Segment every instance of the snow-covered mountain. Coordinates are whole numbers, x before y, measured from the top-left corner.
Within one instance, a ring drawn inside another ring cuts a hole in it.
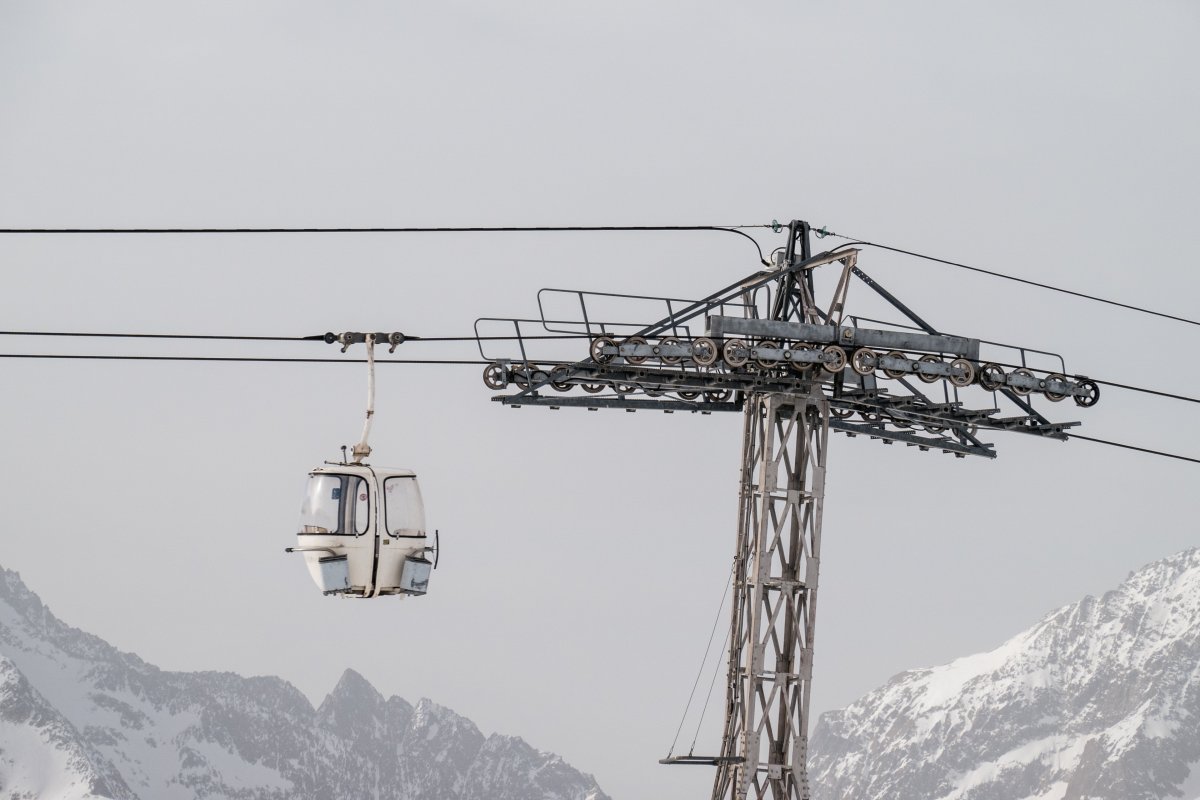
[[[471,721],[423,698],[415,707],[398,697],[384,698],[361,676],[349,669],[317,710],[295,687],[281,679],[212,672],[166,672],[58,620],[13,572],[0,569],[0,793],[7,800],[93,800],[201,800],[208,797],[235,800],[331,800],[436,798],[446,800],[609,800],[591,776],[580,773],[553,754],[537,751],[518,738],[499,735],[485,737]]]
[[[956,660],[948,665],[904,673],[842,710],[823,715],[812,736],[810,770],[817,800],[1153,800],[1171,797],[1200,798],[1200,550],[1191,550],[1144,567],[1107,594],[1059,609],[993,651]]]

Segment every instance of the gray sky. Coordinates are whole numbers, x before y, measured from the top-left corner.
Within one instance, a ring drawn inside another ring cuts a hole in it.
[[[587,3],[45,3],[0,3],[0,226],[249,226],[723,224],[804,218],[833,230],[1197,317],[1192,221],[1200,199],[1197,9],[1194,3]],[[292,542],[304,473],[358,436],[365,381],[359,366],[4,361],[2,565],[17,569],[62,618],[166,668],[283,675],[318,702],[348,665],[389,694],[437,699],[492,730],[518,734],[591,772],[614,797],[685,798],[708,790],[710,770],[661,767],[711,627],[734,544],[739,418],[504,409],[492,403],[475,367],[381,368],[375,462],[416,469],[446,553],[426,599],[346,603],[319,597],[298,560],[281,552]],[[1057,605],[1109,588],[1140,564],[1195,544],[1195,467],[1081,442],[1063,444],[995,435],[1001,458],[990,464],[838,437],[830,453],[814,704],[838,708],[899,671],[991,647]],[[2,329],[293,335],[368,329],[465,336],[476,316],[533,315],[541,286],[699,296],[755,269],[754,250],[732,235],[686,234],[444,236],[0,237]],[[1062,352],[1072,372],[1197,396],[1196,329],[870,250],[859,263],[942,330]],[[1188,405],[1109,389],[1094,410],[1053,407],[1055,418],[1084,420],[1086,434],[1196,455],[1200,444]],[[104,343],[2,337],[0,352],[108,352],[331,356],[335,347]],[[471,346],[412,345],[407,357],[472,357]],[[714,751],[722,699],[715,698],[696,752]],[[856,286],[850,310],[876,316],[881,308]]]

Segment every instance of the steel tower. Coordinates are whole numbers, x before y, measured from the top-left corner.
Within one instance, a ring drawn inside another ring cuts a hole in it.
[[[693,412],[741,411],[744,423],[723,735],[719,755],[670,757],[662,762],[716,766],[712,800],[806,800],[811,796],[806,766],[827,451],[830,431],[964,456],[996,457],[992,445],[979,440],[981,430],[1006,430],[1062,440],[1077,422],[1051,422],[1032,406],[1032,394],[1054,403],[1070,396],[1081,408],[1096,404],[1098,385],[1083,376],[1068,377],[1062,358],[1046,352],[941,334],[857,267],[859,250],[848,246],[812,255],[809,224],[796,220],[786,227],[787,241],[765,268],[699,300],[552,289],[539,291],[537,318],[480,318],[475,325],[488,388],[517,391],[492,398],[503,404]],[[856,277],[906,317],[901,325],[845,315],[849,286]],[[544,352],[575,336],[589,340],[587,358]],[[814,273],[823,266],[837,269],[833,289],[818,303]],[[496,333],[513,337],[517,351],[500,357],[487,351]],[[605,322],[609,309],[620,307],[622,320],[636,307],[656,322]],[[959,394],[991,400],[982,407],[969,408]]]

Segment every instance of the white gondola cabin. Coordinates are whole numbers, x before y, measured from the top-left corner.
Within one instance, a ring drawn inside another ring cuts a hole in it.
[[[376,597],[386,595],[420,595],[426,592],[433,563],[426,557],[433,549],[426,534],[423,503],[415,473],[408,470],[377,468],[362,464],[332,464],[311,471],[302,504],[297,546],[290,551],[302,553],[312,578],[323,593],[354,597]]]
[[[302,554],[312,578],[324,594],[364,598],[391,595],[424,595],[437,560],[437,539],[430,548],[425,528],[424,507],[415,473],[409,470],[377,468],[362,462],[372,451],[368,443],[375,402],[374,347],[377,340],[389,342],[393,349],[406,338],[402,334],[350,333],[325,335],[326,343],[342,342],[344,352],[352,343],[365,342],[367,350],[368,390],[366,416],[360,441],[352,448],[353,461],[342,460],[310,471],[301,511],[297,545],[286,551]]]

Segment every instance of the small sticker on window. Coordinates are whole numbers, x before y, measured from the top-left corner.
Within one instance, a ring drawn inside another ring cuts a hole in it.
[[[366,501],[368,497],[367,493],[364,492],[359,495],[359,500],[362,501]]]
[[[340,500],[342,491],[341,486],[332,488],[332,500]]]

